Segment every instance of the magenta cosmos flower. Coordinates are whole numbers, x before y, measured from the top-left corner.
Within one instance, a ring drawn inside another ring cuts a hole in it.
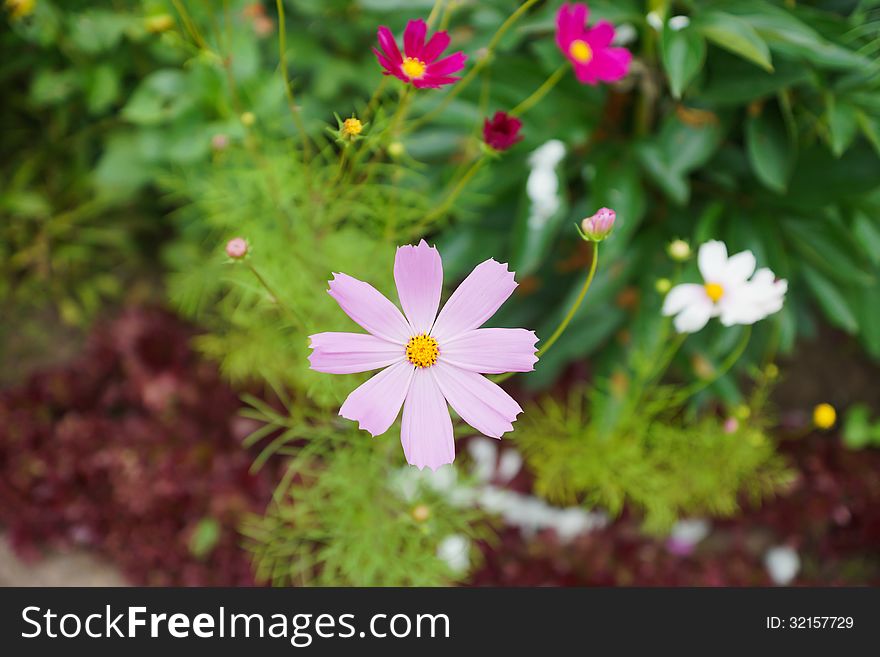
[[[561,7],[557,15],[557,45],[573,65],[576,77],[582,83],[594,85],[598,82],[613,82],[622,78],[627,74],[632,57],[630,52],[624,48],[610,47],[616,30],[610,22],[600,21],[592,28],[586,28],[588,8],[585,4],[576,3],[572,5],[566,4]]]
[[[513,429],[512,424],[522,409],[503,389],[482,375],[530,371],[534,369],[537,337],[532,331],[516,328],[480,328],[510,296],[517,285],[507,266],[490,259],[478,265],[451,296],[439,313],[443,273],[440,253],[423,240],[416,246],[398,247],[393,274],[403,312],[371,285],[346,275],[335,273],[328,292],[349,317],[365,329],[368,334],[327,332],[311,335],[311,369],[337,375],[385,368],[352,392],[338,412],[375,436],[386,433],[402,409],[401,441],[407,461],[419,467],[437,468],[454,460],[453,428],[447,402],[464,421],[483,434],[496,438]]]
[[[437,59],[448,46],[450,39],[446,31],[438,31],[425,43],[427,25],[422,19],[409,21],[404,32],[404,57],[400,52],[391,31],[385,26],[378,27],[378,40],[381,49],[372,48],[384,71],[383,75],[393,75],[407,83],[411,83],[418,88],[436,88],[456,82],[459,78],[450,76],[463,68],[467,57],[460,51],[442,59]]]

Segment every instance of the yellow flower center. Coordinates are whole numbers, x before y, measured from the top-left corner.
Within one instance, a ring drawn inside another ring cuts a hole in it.
[[[575,40],[570,44],[569,53],[574,60],[582,64],[588,63],[593,57],[593,52],[589,45],[584,40]]]
[[[707,283],[703,286],[708,297],[716,304],[722,297],[724,293],[724,289],[723,286],[717,283]]]
[[[426,334],[420,334],[411,338],[406,346],[406,357],[408,361],[417,367],[422,368],[426,368],[435,364],[439,355],[439,347],[436,339]]]
[[[401,66],[404,73],[411,79],[419,79],[424,75],[427,65],[419,59],[410,57],[405,57]]]
[[[354,136],[359,135],[362,131],[363,125],[359,119],[353,117],[346,119],[343,123],[343,133],[348,136]]]

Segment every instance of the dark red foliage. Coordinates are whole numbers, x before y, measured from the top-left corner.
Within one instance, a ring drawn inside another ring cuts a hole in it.
[[[540,585],[603,586],[744,586],[772,584],[763,565],[763,554],[772,546],[787,545],[798,551],[803,565],[794,585],[880,585],[880,501],[880,451],[854,452],[844,448],[838,440],[818,435],[809,439],[785,442],[782,449],[799,473],[797,481],[784,495],[757,508],[746,505],[745,512],[730,520],[713,522],[712,532],[690,555],[680,556],[668,549],[665,541],[646,537],[639,529],[639,521],[626,515],[602,530],[584,535],[567,545],[560,545],[552,531],[544,534],[538,540],[525,542],[517,530],[507,530],[491,549],[484,545],[485,565],[472,579],[475,585],[536,586]]]
[[[502,111],[497,111],[491,119],[488,118],[484,119],[483,134],[485,143],[492,148],[498,151],[505,151],[523,139],[521,132],[522,122],[517,118],[510,115]]]
[[[236,414],[241,405],[235,392],[222,382],[215,367],[198,359],[188,347],[193,331],[165,312],[134,309],[94,332],[82,356],[69,366],[35,375],[22,387],[0,393],[0,524],[6,527],[15,548],[21,555],[35,557],[42,546],[64,547],[77,545],[91,547],[114,561],[134,583],[153,585],[253,585],[249,556],[240,547],[241,538],[236,529],[246,511],[262,512],[276,479],[271,472],[249,474],[253,455],[242,449],[241,440],[251,429]],[[207,517],[221,526],[220,537],[208,554],[199,559],[189,550],[193,530]]]

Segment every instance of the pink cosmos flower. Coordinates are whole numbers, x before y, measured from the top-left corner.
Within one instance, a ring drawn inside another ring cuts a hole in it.
[[[449,76],[463,69],[467,57],[461,51],[439,60],[437,59],[448,46],[450,39],[446,31],[438,31],[425,43],[427,25],[422,19],[409,21],[404,32],[404,57],[400,52],[391,31],[385,26],[378,27],[378,40],[381,49],[372,48],[380,64],[385,69],[383,75],[393,75],[407,83],[411,83],[418,88],[436,88],[456,82],[459,78]]]
[[[440,253],[423,240],[416,246],[398,247],[394,267],[394,277],[403,313],[371,285],[344,274],[335,273],[328,291],[346,314],[369,333],[326,332],[310,336],[311,369],[339,375],[385,368],[348,395],[338,414],[357,423],[375,437],[389,430],[403,407],[401,441],[407,461],[421,469],[426,466],[433,470],[454,460],[453,428],[447,402],[465,422],[483,434],[496,438],[513,429],[512,423],[523,409],[504,390],[481,375],[534,370],[536,333],[520,328],[480,328],[498,309],[518,286],[507,266],[490,259],[478,265],[451,296],[439,313],[443,273]]]
[[[586,27],[588,12],[588,6],[579,2],[572,5],[566,4],[561,7],[557,15],[557,45],[573,65],[576,77],[582,83],[594,85],[598,82],[614,82],[626,76],[632,57],[630,52],[624,48],[609,47],[616,33],[612,23],[601,21],[591,28]]]

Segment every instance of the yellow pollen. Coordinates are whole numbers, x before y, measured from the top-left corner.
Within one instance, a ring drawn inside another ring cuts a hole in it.
[[[708,297],[716,304],[722,297],[724,293],[724,289],[723,286],[717,283],[707,283],[703,286]]]
[[[582,64],[587,64],[593,57],[593,52],[589,45],[584,40],[575,40],[570,44],[569,53],[573,59]]]
[[[419,79],[424,75],[427,65],[419,59],[410,57],[405,57],[401,66],[404,73],[411,79]]]
[[[362,132],[363,126],[360,120],[353,117],[354,118],[349,118],[344,121],[342,130],[345,135],[350,136],[354,136],[358,135]]]
[[[435,364],[439,355],[439,347],[436,339],[426,334],[420,334],[411,338],[406,346],[406,357],[409,362],[419,368],[426,368]]]

